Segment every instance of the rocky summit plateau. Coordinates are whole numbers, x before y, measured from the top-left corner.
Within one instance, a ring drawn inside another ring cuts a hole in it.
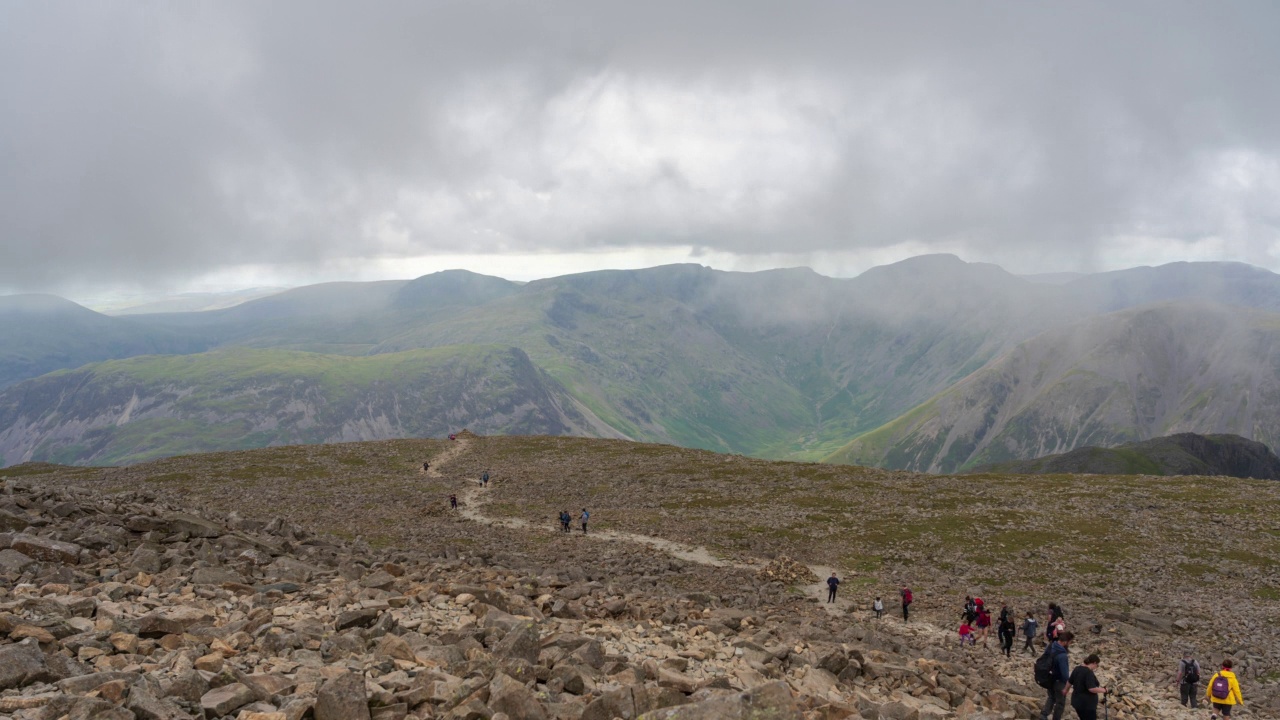
[[[1202,718],[1177,706],[1171,678],[1182,648],[1192,648],[1207,667],[1225,655],[1235,658],[1247,700],[1243,717],[1280,717],[1276,507],[1280,486],[1262,481],[1186,478],[1082,479],[1053,488],[1057,503],[1045,511],[1034,485],[1049,479],[985,479],[765,461],[655,445],[566,438],[486,438],[464,433],[455,441],[408,440],[270,449],[172,458],[118,469],[23,465],[0,471],[0,713],[3,720],[237,718],[241,720],[355,719],[572,720],[727,718],[1007,719],[1035,717],[1044,692],[1033,684],[1029,653],[1005,659],[994,646],[958,647],[954,628],[966,593],[1042,617],[1046,601],[1060,601],[1078,638],[1072,658],[1100,652],[1102,681],[1116,690],[1107,710],[1113,718]],[[916,598],[910,622],[901,621],[896,590],[910,583]],[[843,579],[837,603],[825,603],[823,579],[835,571]],[[553,516],[567,507],[574,515],[573,533],[562,533]],[[1059,518],[1051,536],[1036,536],[1045,512]],[[1199,496],[1194,512],[1164,494]],[[869,607],[878,594],[889,612],[877,621]],[[576,523],[583,505],[593,513],[587,534]]]

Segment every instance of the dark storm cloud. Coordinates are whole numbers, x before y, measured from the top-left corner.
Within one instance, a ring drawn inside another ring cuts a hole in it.
[[[291,266],[440,253],[543,252],[681,245],[736,255],[846,251],[891,246],[962,249],[974,258],[1075,268],[1170,242],[1274,266],[1280,261],[1280,91],[1272,73],[1280,64],[1280,6],[1270,2],[1041,4],[1008,2],[858,4],[700,3],[5,3],[0,16],[0,289],[40,289],[92,282],[160,282],[240,265]]]

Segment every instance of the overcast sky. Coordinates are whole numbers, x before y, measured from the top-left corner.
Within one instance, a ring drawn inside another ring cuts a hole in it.
[[[1104,269],[1185,259],[1237,259],[1280,270],[1280,3],[1276,2],[772,2],[371,2],[76,2],[0,0],[0,292],[49,291],[74,297],[120,288],[162,291],[414,276],[455,266],[521,279],[598,268],[694,261],[731,270],[803,265],[837,276],[925,252],[949,252],[1023,272]]]

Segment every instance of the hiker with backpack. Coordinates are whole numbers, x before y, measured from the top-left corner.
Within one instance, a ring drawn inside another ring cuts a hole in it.
[[[872,608],[875,614],[875,619],[881,619],[884,608],[884,604],[878,595],[874,600]]]
[[[1028,611],[1025,619],[1022,624],[1022,631],[1025,638],[1024,649],[1034,655],[1035,654],[1034,641],[1038,631],[1038,624],[1032,612]]]
[[[456,510],[458,507],[458,502],[456,494],[451,494],[449,498],[451,509]]]
[[[1097,720],[1097,709],[1100,695],[1107,693],[1107,688],[1100,685],[1096,673],[1100,660],[1098,654],[1091,654],[1085,658],[1083,665],[1076,667],[1069,678],[1069,683],[1072,689],[1071,698],[1071,705],[1080,720]]]
[[[1064,631],[1057,639],[1049,644],[1034,665],[1034,677],[1036,684],[1045,689],[1047,693],[1046,702],[1040,714],[1040,720],[1061,720],[1066,707],[1066,700],[1070,687],[1068,681],[1070,677],[1069,648],[1074,638],[1070,631]]]
[[[588,522],[590,515],[586,508],[583,508],[580,515],[581,526],[584,535],[587,534],[587,530]]]
[[[1199,664],[1194,658],[1191,651],[1186,650],[1179,665],[1175,683],[1179,688],[1180,704],[1194,709],[1198,709],[1197,686],[1200,679],[1201,671]]]
[[[902,612],[904,624],[909,618],[909,608],[913,600],[913,596],[912,592],[908,587],[904,585],[900,592],[902,603]]]
[[[834,603],[836,598],[837,589],[840,582],[834,570],[831,575],[827,580],[826,583],[828,587],[828,598],[827,603]]]
[[[1223,660],[1221,668],[1209,681],[1206,696],[1211,703],[1213,712],[1210,718],[1230,718],[1234,706],[1244,704],[1237,676],[1232,672],[1233,662],[1230,658]]]
[[[984,647],[986,647],[991,623],[991,617],[983,605],[977,605],[976,622],[976,638],[981,640]]]

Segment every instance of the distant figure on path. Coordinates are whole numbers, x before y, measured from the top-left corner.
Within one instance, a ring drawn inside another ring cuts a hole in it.
[[[877,596],[873,604],[873,610],[875,614],[875,619],[881,619],[884,608],[883,602],[879,596]]]
[[[456,434],[449,434],[447,438],[451,441],[455,441],[456,439]]]
[[[1180,662],[1175,683],[1179,687],[1180,703],[1193,709],[1198,709],[1198,697],[1197,686],[1200,679],[1201,670],[1199,664],[1194,658],[1190,650],[1186,650]]]
[[[486,488],[490,478],[488,469],[482,473],[481,480],[481,486]]]
[[[962,619],[966,622],[972,625],[977,620],[977,607],[972,596],[966,596],[964,607],[962,614]]]
[[[449,498],[450,502],[451,508],[455,510],[458,508],[458,503],[456,494],[451,494]]]
[[[580,519],[582,530],[584,535],[587,534],[587,530],[588,522],[590,515],[586,508],[583,508],[580,515]]]
[[[902,603],[902,613],[904,622],[909,621],[909,608],[913,600],[913,596],[912,592],[908,587],[904,585],[900,592]]]
[[[1033,612],[1029,611],[1022,625],[1022,631],[1025,638],[1024,649],[1033,655],[1035,654],[1034,641],[1038,631],[1038,623],[1034,617]]]
[[[571,516],[567,510],[562,510],[559,515],[559,519],[562,533],[570,533],[570,525],[572,520]]]
[[[1064,614],[1062,608],[1056,603],[1049,603],[1049,617],[1046,624],[1046,639],[1050,642],[1054,641],[1055,626],[1056,622],[1064,618]],[[1065,620],[1062,625],[1065,627]]]
[[[828,604],[835,602],[837,589],[840,582],[834,570],[826,582],[828,587]]]
[[[963,618],[958,630],[959,636],[960,644],[961,648],[967,644],[971,646],[975,644],[975,640],[972,628],[966,619],[965,621]]]
[[[998,622],[1002,623],[1007,620],[1012,620],[1012,611],[1006,604],[1002,604],[1001,610],[998,618]]]

